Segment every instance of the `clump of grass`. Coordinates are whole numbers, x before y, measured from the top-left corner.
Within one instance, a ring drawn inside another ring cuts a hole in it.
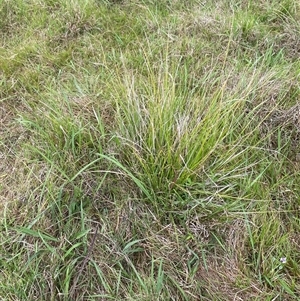
[[[147,57],[144,58],[145,74],[141,75],[137,72],[130,72],[124,64],[120,78],[119,94],[116,99],[117,109],[117,116],[120,127],[118,131],[120,144],[126,146],[124,150],[124,157],[128,164],[133,166],[156,194],[169,193],[175,187],[183,186],[189,181],[195,180],[202,167],[207,163],[211,156],[227,134],[232,115],[240,103],[223,99],[224,86],[216,78],[213,89],[207,89],[203,86],[196,89],[191,88],[193,84],[189,82],[188,70],[178,59],[174,59],[168,52],[163,54],[158,65],[152,67]],[[209,78],[217,77],[212,70]]]

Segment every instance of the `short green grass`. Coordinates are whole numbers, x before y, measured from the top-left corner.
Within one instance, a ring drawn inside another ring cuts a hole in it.
[[[274,122],[290,108],[299,103],[299,74],[300,7],[297,1],[202,1],[110,0],[38,1],[5,0],[0,3],[0,156],[1,160],[0,177],[1,222],[0,243],[0,298],[6,300],[299,300],[300,242],[299,118],[296,114]]]

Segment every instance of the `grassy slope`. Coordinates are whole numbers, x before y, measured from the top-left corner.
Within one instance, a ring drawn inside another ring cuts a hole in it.
[[[296,300],[300,298],[299,269],[299,150],[298,146],[299,122],[294,111],[285,112],[299,101],[299,8],[293,0],[277,1],[213,1],[100,1],[31,1],[11,0],[1,2],[0,19],[1,35],[0,44],[1,92],[0,107],[0,174],[1,226],[0,296],[6,300]],[[287,263],[280,261],[285,256]]]

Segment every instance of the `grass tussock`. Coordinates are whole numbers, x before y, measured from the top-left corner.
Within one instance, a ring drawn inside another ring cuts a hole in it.
[[[179,1],[25,1],[11,0],[0,3],[0,81],[0,198],[1,202],[0,263],[0,297],[11,300],[299,300],[299,177],[299,31],[299,5],[294,1],[219,2]]]

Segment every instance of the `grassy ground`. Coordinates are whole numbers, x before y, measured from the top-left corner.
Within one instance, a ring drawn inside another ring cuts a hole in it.
[[[299,98],[300,6],[294,0],[242,1],[159,0],[89,1],[79,0],[45,1],[2,0],[0,7],[0,159],[1,232],[0,237],[0,300],[270,300],[299,300],[300,282],[300,219],[299,208],[300,192],[299,161],[300,113]]]

